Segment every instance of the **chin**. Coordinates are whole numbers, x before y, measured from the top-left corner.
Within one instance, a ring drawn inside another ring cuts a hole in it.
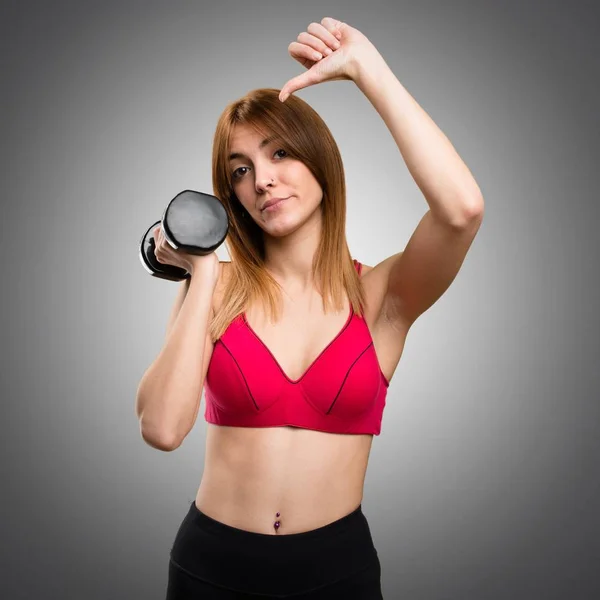
[[[263,226],[261,227],[264,233],[271,237],[277,238],[284,237],[292,233],[301,227],[302,223],[278,223],[271,226]]]

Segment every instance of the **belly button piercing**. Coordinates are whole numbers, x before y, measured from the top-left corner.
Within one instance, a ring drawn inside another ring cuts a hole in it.
[[[278,529],[280,526],[280,521],[278,520],[274,523],[274,527],[277,534]],[[278,511],[276,514],[276,517],[279,517],[280,515],[280,513]]]

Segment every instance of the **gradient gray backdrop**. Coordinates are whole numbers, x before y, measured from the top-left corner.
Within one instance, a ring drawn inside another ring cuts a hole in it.
[[[178,451],[163,454],[142,441],[133,407],[138,382],[163,345],[167,319],[178,285],[150,277],[138,261],[139,238],[177,192],[187,188],[211,192],[211,143],[217,119],[226,104],[257,87],[281,87],[304,69],[288,55],[287,45],[312,22],[332,15],[359,29],[375,44],[401,82],[449,138],[480,184],[486,202],[485,220],[460,273],[446,294],[414,325],[390,387],[381,436],[374,439],[363,504],[382,563],[382,585],[386,600],[585,600],[600,597],[599,456],[598,205],[599,64],[598,17],[591,2],[356,2],[219,2],[212,6],[203,2],[3,2],[1,11],[2,111],[2,440],[0,596],[7,599],[164,599],[169,549],[202,477],[205,438],[204,401],[195,427]],[[403,248],[427,207],[382,119],[353,82],[333,81],[298,91],[325,119],[339,145],[346,170],[348,194],[347,234],[353,256],[371,266]]]

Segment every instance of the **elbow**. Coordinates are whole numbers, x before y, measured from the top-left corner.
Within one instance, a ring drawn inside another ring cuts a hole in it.
[[[456,218],[452,221],[452,226],[458,229],[463,229],[472,227],[475,225],[480,225],[483,219],[484,211],[484,202],[482,196],[474,196],[472,200],[468,201],[465,201],[464,206],[460,213],[460,217]]]
[[[484,200],[482,195],[479,193],[474,195],[470,202],[466,203],[465,214],[465,220],[468,222],[472,222],[474,221],[481,222],[483,218],[484,212]]]
[[[159,430],[155,427],[144,423],[142,418],[140,418],[140,431],[142,439],[151,447],[164,452],[171,452],[177,449],[181,444],[181,440],[175,436]]]

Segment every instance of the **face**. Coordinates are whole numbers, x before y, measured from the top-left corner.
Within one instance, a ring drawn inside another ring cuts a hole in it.
[[[232,180],[233,191],[247,212],[266,233],[276,236],[288,234],[296,229],[311,217],[319,215],[318,209],[322,200],[323,194],[322,188],[309,169],[300,161],[290,157],[275,139],[262,146],[265,136],[247,125],[236,125],[233,131],[231,141],[231,154],[241,154],[228,162]],[[264,203],[273,198],[286,198],[271,208],[263,208]]]

